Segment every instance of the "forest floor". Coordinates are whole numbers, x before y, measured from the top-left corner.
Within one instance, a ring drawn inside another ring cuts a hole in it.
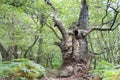
[[[102,78],[98,75],[93,76],[92,73],[85,74],[81,75],[82,73],[77,75],[73,75],[69,77],[63,78],[58,77],[58,71],[48,71],[48,74],[41,79],[42,80],[102,80]]]

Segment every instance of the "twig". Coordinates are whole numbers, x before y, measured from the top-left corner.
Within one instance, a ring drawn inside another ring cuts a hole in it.
[[[116,22],[116,19],[117,19],[118,15],[120,12],[117,10],[118,9],[118,7],[116,9],[110,6],[109,0],[108,1],[107,3],[108,4],[106,9],[106,13],[105,16],[102,18],[102,27],[104,24],[109,24],[110,22],[111,24],[109,28],[93,28],[88,30],[87,35],[93,31],[97,30],[97,31],[112,31],[115,30],[120,25],[120,23],[117,24],[115,27],[114,26]],[[113,19],[105,23],[104,23],[104,19],[107,17],[108,14],[108,8],[111,8],[114,11],[114,16]],[[112,23],[111,22],[112,22]]]
[[[107,2],[107,7],[106,8],[104,17],[102,19],[102,24],[106,24],[104,22],[104,20],[107,16],[108,15],[108,11],[109,5],[110,5],[109,0]]]
[[[57,38],[61,41],[62,40],[58,35],[53,28],[54,27],[52,27],[46,23],[45,23],[53,32]]]
[[[97,31],[112,31],[116,29],[120,24],[119,22],[117,25],[118,26],[116,26],[113,28],[95,28],[89,29],[87,33],[86,32],[86,36],[91,33],[91,32],[96,30]]]

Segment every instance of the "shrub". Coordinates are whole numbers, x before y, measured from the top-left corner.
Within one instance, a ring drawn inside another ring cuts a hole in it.
[[[23,59],[15,59],[14,61],[10,62],[3,62],[1,66],[0,64],[0,78],[8,78],[12,80],[19,80],[17,79],[24,80],[24,79],[27,80],[25,79],[31,80],[32,78],[32,80],[42,77],[44,74],[45,76],[45,71],[44,67],[40,66],[42,65],[37,64],[32,61],[22,58]]]
[[[98,75],[101,75],[103,79],[101,80],[120,80],[120,65],[115,66],[114,64],[106,62],[107,61],[102,60],[98,65],[95,70],[93,70],[94,73]]]

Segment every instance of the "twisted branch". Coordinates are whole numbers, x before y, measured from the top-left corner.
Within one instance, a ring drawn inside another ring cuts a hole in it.
[[[87,35],[93,31],[97,30],[98,31],[112,31],[116,29],[120,24],[119,22],[116,26],[114,26],[116,22],[119,12],[120,13],[117,9],[120,7],[118,5],[116,9],[115,8],[110,6],[109,0],[108,0],[107,4],[108,4],[106,9],[106,13],[104,17],[102,19],[102,26],[106,24],[112,24],[108,27],[110,28],[98,28],[94,27],[94,28],[88,30]],[[108,8],[110,8],[114,11],[114,15],[113,19],[107,22],[104,22],[104,19],[107,17],[108,13]]]
[[[60,31],[62,35],[64,41],[67,41],[68,38],[68,34],[63,25],[57,18],[58,12],[57,10],[50,1],[51,0],[43,0],[53,9],[54,13],[53,20],[55,24],[56,27],[57,25],[57,27]]]

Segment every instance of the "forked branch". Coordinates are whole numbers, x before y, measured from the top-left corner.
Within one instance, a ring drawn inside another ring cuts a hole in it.
[[[62,35],[64,41],[66,41],[68,38],[68,34],[63,25],[57,18],[58,12],[57,10],[50,1],[51,0],[43,0],[53,9],[54,13],[53,20],[55,24],[56,27],[57,25],[57,27],[60,31]]]
[[[109,0],[108,1],[107,3],[108,4],[106,9],[106,13],[105,16],[102,18],[102,26],[106,24],[110,24],[109,28],[93,28],[88,30],[87,34],[91,33],[93,31],[97,30],[97,31],[112,31],[115,30],[120,25],[120,23],[118,23],[116,24],[116,20],[117,20],[119,12],[120,13],[120,11],[118,10],[119,6],[117,6],[117,8],[115,8],[110,6]],[[108,15],[108,10],[109,8],[114,11],[114,16],[113,16],[113,19],[109,21],[106,22],[104,22],[104,20],[107,16]],[[115,24],[116,24],[116,25]]]

